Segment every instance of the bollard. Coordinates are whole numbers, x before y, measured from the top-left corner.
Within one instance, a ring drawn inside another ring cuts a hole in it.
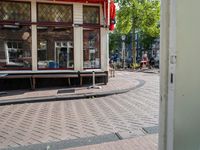
[[[92,75],[93,73],[93,87],[95,87],[95,72],[93,71]]]
[[[95,81],[95,71],[94,72],[93,70],[92,75],[93,80],[92,83],[93,81],[92,86],[87,87],[90,89],[92,88],[95,89],[101,89],[101,86],[96,86]]]

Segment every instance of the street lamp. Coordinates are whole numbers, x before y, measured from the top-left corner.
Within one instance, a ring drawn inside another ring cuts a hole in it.
[[[123,70],[125,67],[125,42],[126,36],[124,35],[121,36],[122,42],[122,51],[123,65]]]

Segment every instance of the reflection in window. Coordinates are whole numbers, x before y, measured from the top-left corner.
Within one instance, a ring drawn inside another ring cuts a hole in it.
[[[99,23],[100,17],[99,7],[93,6],[83,6],[83,23],[88,24],[99,24],[100,22]]]
[[[38,42],[38,59],[39,61],[43,61],[47,60],[47,41],[41,41],[43,40],[39,41]]]
[[[85,69],[88,68],[93,68],[97,69],[100,68],[100,44],[99,29],[91,29],[87,30],[84,30],[83,33],[83,50],[84,60],[84,64],[83,64]]]
[[[67,5],[49,4],[39,3],[38,6],[38,21],[41,22],[65,22],[70,23],[74,22],[72,20],[73,17],[72,16],[72,5]]]
[[[38,30],[38,68],[41,69],[73,69],[74,67],[74,55],[73,50],[74,52],[73,45],[73,32],[72,28],[57,27],[53,26],[55,27],[38,27],[37,32]]]
[[[31,7],[30,3],[20,2],[13,2],[5,1],[1,1],[0,4],[0,20],[3,21],[3,20],[10,21],[30,21],[31,11]]]
[[[1,25],[0,28],[0,69],[31,69],[31,64],[32,60],[31,55],[31,27],[29,26],[23,26],[5,25]]]

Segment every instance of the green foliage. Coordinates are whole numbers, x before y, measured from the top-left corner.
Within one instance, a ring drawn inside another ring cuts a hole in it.
[[[117,31],[123,34],[128,34],[133,28],[137,30],[139,30],[153,37],[159,36],[159,29],[160,9],[160,1],[158,0],[128,0],[124,1],[120,1],[120,8],[117,12]]]
[[[121,52],[121,48],[122,42],[121,38],[122,34],[116,30],[115,31],[110,33],[109,36],[109,53],[110,55],[118,52]],[[125,43],[126,45],[130,44],[132,39],[130,34],[125,36],[127,37],[126,38]]]
[[[151,49],[151,47],[154,42],[156,38],[157,37],[151,36],[149,34],[142,32],[141,31],[139,35],[140,39],[139,37],[139,42],[143,47],[146,51],[147,50]]]
[[[121,34],[115,31],[112,33],[110,33],[109,38],[110,42],[109,40],[109,53],[111,54],[115,53],[119,50],[121,49],[119,49],[121,46]]]

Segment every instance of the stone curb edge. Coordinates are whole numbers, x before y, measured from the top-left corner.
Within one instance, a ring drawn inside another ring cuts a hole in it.
[[[89,98],[100,97],[110,96],[108,95],[122,94],[141,87],[145,84],[145,81],[143,80],[137,79],[135,80],[139,81],[139,84],[133,87],[125,89],[119,90],[114,90],[106,92],[97,92],[84,94],[70,95],[59,96],[55,96],[47,97],[49,96],[43,97],[34,97],[22,99],[14,99],[4,100],[0,101],[0,106],[6,105],[19,104],[29,103],[46,102],[55,101],[72,100],[85,99]]]

